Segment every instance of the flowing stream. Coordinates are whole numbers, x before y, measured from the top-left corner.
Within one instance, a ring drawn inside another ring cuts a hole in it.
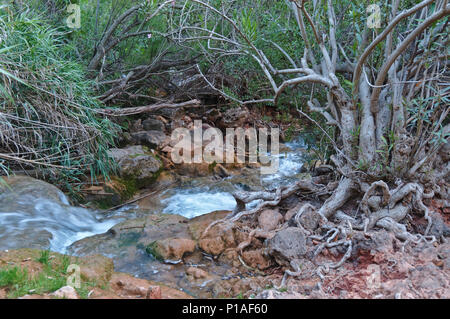
[[[117,223],[134,216],[127,211],[136,207],[126,208],[107,214],[78,207],[70,206],[66,196],[60,191],[55,188],[47,186],[38,187],[20,183],[12,192],[7,190],[0,194],[0,249],[29,248],[48,248],[53,251],[65,253],[67,248],[75,242],[84,238],[105,232]],[[161,212],[180,215],[191,218],[217,210],[232,210],[236,204],[230,193],[237,186],[246,189],[247,178],[239,180],[239,177],[232,177],[214,182],[207,178],[199,178],[193,179],[183,185],[179,185],[162,191],[154,197],[157,204],[154,212]],[[293,151],[279,154],[279,171],[272,175],[264,175],[256,177],[262,187],[273,188],[283,183],[288,183],[294,180],[300,171],[304,159],[301,150],[305,148],[305,143],[300,137],[285,145]]]

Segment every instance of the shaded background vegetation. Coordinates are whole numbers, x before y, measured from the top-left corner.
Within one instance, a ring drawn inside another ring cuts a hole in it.
[[[0,12],[0,29],[2,40],[0,44],[0,68],[2,79],[0,83],[0,124],[2,128],[0,135],[0,168],[6,172],[19,169],[52,168],[54,178],[66,180],[76,179],[87,171],[93,178],[100,174],[107,176],[113,167],[105,151],[114,143],[114,137],[120,128],[95,110],[106,107],[122,107],[147,105],[164,101],[180,101],[190,98],[202,98],[205,103],[235,106],[237,100],[265,99],[272,97],[271,87],[255,60],[240,52],[233,54],[223,51],[209,50],[208,33],[203,30],[215,29],[217,34],[232,35],[236,30],[219,19],[209,19],[191,1],[122,0],[104,1],[96,0],[3,0]],[[295,17],[285,1],[261,0],[221,1],[209,1],[212,6],[223,8],[253,44],[263,51],[275,67],[290,64],[288,56],[293,57],[294,63],[300,64],[304,45]],[[361,55],[362,44],[367,40],[363,33],[367,15],[367,1],[340,1],[335,11],[340,24],[336,34],[341,51],[344,47],[350,61]],[[290,115],[298,105],[302,110],[310,98],[312,86],[306,83],[288,87],[275,106],[268,102],[257,107],[269,106]],[[430,122],[428,101],[417,101],[407,111],[417,117],[410,125]],[[71,29],[66,26],[67,7],[71,2],[81,6],[81,29]],[[374,69],[383,63],[383,46],[378,46],[370,58]],[[382,10],[382,25],[389,20],[390,0],[379,3]],[[337,76],[350,96],[353,88],[350,78],[344,73]],[[317,88],[314,93],[319,103],[326,101],[326,93]],[[320,27],[327,28],[327,16],[316,16]],[[416,1],[402,1],[400,10],[414,5]],[[334,127],[324,125],[329,135],[336,139]],[[406,30],[408,26],[407,21],[401,23],[396,34]],[[326,124],[321,117],[312,112],[311,117],[321,124]],[[323,131],[317,130],[313,135],[323,141]],[[216,41],[218,49],[227,49],[227,44]],[[323,153],[328,157],[329,145],[323,145]],[[213,86],[222,90],[229,98],[225,99]],[[395,142],[386,135],[386,147]],[[426,52],[433,52],[434,47],[418,48]],[[431,53],[426,56],[425,62],[434,58]],[[313,49],[317,52],[317,43],[312,42]],[[308,35],[314,31],[307,25]],[[203,81],[202,73],[209,82]]]

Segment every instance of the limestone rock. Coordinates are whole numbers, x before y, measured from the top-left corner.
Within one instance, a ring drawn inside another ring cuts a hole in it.
[[[41,180],[26,176],[16,175],[17,176],[1,177],[5,183],[0,183],[0,203],[3,203],[2,207],[6,206],[6,202],[20,202],[19,199],[23,199],[24,196],[32,198],[44,198],[52,200],[62,204],[69,204],[64,193],[55,186]]]
[[[197,267],[190,267],[186,270],[186,274],[189,276],[191,276],[195,279],[204,279],[209,277],[209,274],[205,271]]]
[[[268,231],[274,230],[283,218],[283,217],[279,212],[277,209],[273,210],[269,209],[266,209],[261,212],[258,218],[258,222],[261,229]]]
[[[278,232],[273,238],[266,240],[268,254],[272,256],[276,259],[277,263],[281,265],[288,265],[291,260],[300,258],[305,254],[307,250],[306,245],[306,238],[304,232],[299,228],[293,227],[289,227],[285,229]]]
[[[321,219],[321,216],[315,211],[311,210],[307,209],[309,210],[304,211],[300,217],[299,219],[302,226],[306,229],[311,230],[315,230],[318,226]]]
[[[61,288],[49,295],[56,298],[65,299],[79,299],[79,297],[76,291],[73,287],[69,286],[65,286]]]
[[[183,255],[186,253],[190,253],[194,252],[196,245],[195,241],[185,238],[166,238],[168,239],[158,240],[150,245],[155,257],[165,260],[173,260],[177,261],[182,259]]]
[[[222,253],[225,249],[237,246],[236,245],[233,230],[233,226],[227,223],[221,223],[215,225],[209,230],[207,234],[201,237],[199,241],[199,247],[207,253],[214,255],[218,255]]]
[[[122,177],[131,177],[140,182],[144,182],[152,180],[157,172],[161,169],[162,165],[161,161],[152,154],[145,150],[142,145],[138,145],[120,149],[110,149],[108,152],[111,157],[118,163],[119,168],[119,172]]]
[[[269,268],[272,264],[270,259],[263,255],[263,249],[258,249],[256,250],[245,251],[242,253],[242,257],[244,261],[248,266],[262,270]]]
[[[87,256],[83,258],[80,264],[80,274],[82,279],[91,282],[105,283],[109,281],[114,270],[114,265],[112,260],[102,255],[96,254],[98,255],[93,255]]]
[[[131,136],[135,144],[144,145],[154,149],[158,148],[163,145],[167,138],[167,137],[164,132],[156,130],[150,130],[146,131],[141,131],[133,133],[131,133]]]

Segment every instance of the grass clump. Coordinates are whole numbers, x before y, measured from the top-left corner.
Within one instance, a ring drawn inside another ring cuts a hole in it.
[[[49,251],[43,251],[36,260],[43,265],[43,270],[35,274],[31,274],[26,268],[15,267],[0,268],[0,288],[6,289],[8,298],[17,298],[29,294],[42,294],[54,292],[62,287],[67,285],[67,277],[71,274],[67,273],[67,269],[71,262],[70,257],[66,256],[62,256],[54,260],[50,258]],[[81,288],[75,288],[81,298],[87,298],[88,294],[92,287],[96,286],[96,283],[92,282],[85,282],[81,281]]]

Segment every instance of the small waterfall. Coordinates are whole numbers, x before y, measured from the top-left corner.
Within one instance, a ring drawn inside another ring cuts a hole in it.
[[[21,196],[16,196],[12,202],[10,193],[0,195],[0,249],[25,248],[47,248],[53,251],[64,253],[67,247],[74,242],[83,238],[97,234],[104,233],[118,222],[117,220],[104,221],[100,221],[95,212],[83,208],[70,206],[65,195],[61,192],[59,201],[52,198],[36,197],[33,195],[21,194]]]

